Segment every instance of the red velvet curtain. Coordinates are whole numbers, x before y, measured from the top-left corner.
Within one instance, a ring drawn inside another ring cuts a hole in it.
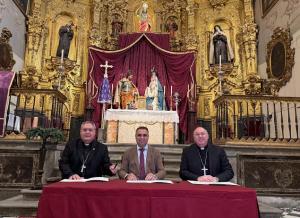
[[[178,108],[178,112],[180,119],[180,128],[184,134],[187,130],[187,116],[188,106],[187,93],[188,85],[195,81],[195,52],[172,52],[168,51],[169,47],[169,39],[167,34],[143,33],[135,33],[133,34],[121,34],[119,42],[121,49],[116,51],[109,51],[103,50],[93,47],[89,47],[89,71],[88,80],[91,80],[93,84],[92,89],[95,97],[92,101],[92,104],[95,109],[93,116],[93,120],[99,125],[100,121],[102,105],[97,103],[97,98],[99,94],[98,88],[102,83],[104,72],[104,68],[100,68],[100,64],[103,64],[107,60],[110,65],[114,65],[112,69],[109,69],[108,77],[110,84],[113,84],[115,90],[119,80],[127,73],[128,69],[132,70],[133,74],[133,83],[137,86],[140,95],[144,95],[145,90],[150,81],[150,71],[152,67],[155,67],[161,84],[166,87],[166,102],[168,109],[170,106],[170,87],[173,86],[173,93],[178,92],[182,98]],[[176,108],[173,102],[173,110]]]

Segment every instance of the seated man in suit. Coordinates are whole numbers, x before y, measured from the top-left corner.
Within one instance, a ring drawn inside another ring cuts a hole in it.
[[[137,145],[127,150],[123,155],[121,167],[118,173],[121,179],[132,180],[152,180],[163,179],[166,173],[164,169],[162,161],[162,157],[159,151],[148,144],[149,132],[147,127],[138,127],[135,134]]]
[[[209,136],[207,130],[201,127],[197,127],[194,131],[193,135],[195,143],[183,149],[181,160],[179,176],[184,180],[195,180],[203,182],[221,182],[228,181],[233,178],[234,174],[231,164],[229,162],[225,152],[223,148],[208,143]]]

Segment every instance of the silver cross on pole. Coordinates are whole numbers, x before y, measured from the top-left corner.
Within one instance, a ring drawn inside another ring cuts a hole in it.
[[[105,72],[104,77],[107,78],[108,76],[108,68],[113,68],[113,66],[112,65],[108,65],[108,61],[106,59],[105,64],[106,65],[102,65],[102,64],[99,66],[105,68]]]

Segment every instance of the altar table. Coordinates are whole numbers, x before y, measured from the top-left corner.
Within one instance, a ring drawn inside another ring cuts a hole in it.
[[[177,136],[177,125],[179,122],[179,117],[176,111],[163,111],[141,110],[130,110],[112,109],[108,109],[105,113],[104,119],[107,121],[107,126],[106,143],[136,143],[135,137],[135,133],[136,129],[140,126],[146,126],[149,130],[149,144],[174,144]]]
[[[85,217],[96,218],[193,218],[197,217],[210,218],[258,218],[259,215],[255,190],[238,186],[222,186],[200,185],[192,185],[187,182],[183,182],[172,184],[129,184],[122,180],[114,180],[107,182],[71,183],[56,183],[44,187],[39,203],[38,210],[38,218],[81,218]]]

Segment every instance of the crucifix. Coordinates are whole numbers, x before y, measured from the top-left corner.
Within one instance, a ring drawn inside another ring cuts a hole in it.
[[[113,68],[113,66],[112,65],[108,65],[108,61],[106,59],[105,64],[106,65],[102,65],[102,64],[99,66],[105,68],[105,72],[104,77],[107,78],[108,78],[108,68]]]
[[[83,162],[81,169],[81,173],[83,173],[83,172],[86,167],[84,163]]]
[[[209,169],[205,168],[205,166],[204,164],[203,167],[201,170],[204,171],[204,176],[208,175],[206,173],[206,171]]]
[[[100,67],[103,67],[105,70],[103,83],[103,85],[105,81],[107,82],[108,90],[108,94],[110,90],[108,78],[108,68],[113,68],[113,66],[112,65],[108,65],[108,61],[106,60],[104,65],[101,64]],[[105,110],[106,106],[106,103],[105,102],[109,99],[107,99],[102,102],[104,102],[103,104],[102,113],[102,117],[101,128],[103,129],[105,124],[104,117],[104,113],[106,109]],[[111,101],[112,101],[113,90],[113,86],[112,84],[112,88],[111,99],[110,97]],[[111,109],[112,107],[112,102],[111,103]]]

